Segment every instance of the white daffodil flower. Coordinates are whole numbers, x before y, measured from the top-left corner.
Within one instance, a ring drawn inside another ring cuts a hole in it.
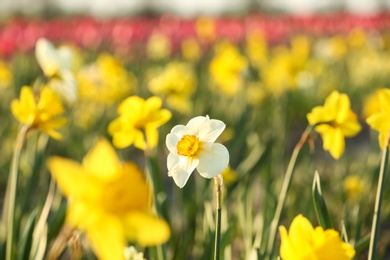
[[[72,51],[69,47],[63,46],[57,49],[51,42],[43,38],[39,38],[36,43],[35,54],[38,63],[46,77],[50,78],[49,86],[61,96],[65,98],[68,102],[72,103],[76,101],[77,97],[77,84],[72,72],[71,73],[71,68],[73,55]]]
[[[218,143],[214,143],[218,136],[222,133],[226,126],[223,122],[219,120],[211,119],[207,116],[199,116],[190,120],[186,126],[182,125],[176,125],[166,137],[166,143],[169,153],[167,161],[168,175],[173,178],[177,186],[183,188],[192,173],[196,168],[200,175],[205,178],[212,178],[218,175],[228,166],[229,160],[229,153],[227,149],[224,145]]]

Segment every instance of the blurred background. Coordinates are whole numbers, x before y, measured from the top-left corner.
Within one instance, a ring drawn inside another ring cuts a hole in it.
[[[183,189],[179,189],[167,175],[165,137],[176,124],[185,124],[194,116],[205,115],[225,121],[227,127],[219,141],[229,149],[231,166],[224,172],[223,259],[259,259],[267,253],[267,240],[285,172],[293,150],[308,123],[306,116],[315,106],[322,105],[327,96],[334,90],[347,94],[362,129],[355,137],[346,139],[346,148],[340,159],[336,160],[323,148],[321,137],[313,131],[300,154],[280,223],[289,226],[296,214],[304,214],[314,225],[318,224],[311,197],[314,172],[319,170],[324,194],[335,228],[348,234],[350,243],[356,246],[357,259],[366,259],[377,184],[380,155],[376,132],[371,131],[365,120],[378,109],[378,102],[373,96],[378,88],[390,87],[390,0],[108,0],[0,0],[0,142],[2,146],[0,160],[0,192],[4,195],[15,140],[19,124],[10,111],[10,102],[19,96],[21,87],[38,85],[49,80],[37,63],[34,51],[37,40],[43,37],[54,43],[47,55],[55,54],[56,61],[73,75],[78,87],[79,100],[65,111],[70,123],[61,130],[65,141],[49,140],[42,149],[37,143],[39,136],[36,132],[30,137],[21,165],[20,190],[27,194],[18,194],[18,202],[24,206],[17,208],[22,230],[27,218],[35,208],[41,211],[51,179],[45,163],[48,156],[59,155],[80,161],[100,136],[112,140],[107,131],[108,124],[118,116],[117,107],[127,96],[136,95],[146,98],[156,95],[162,98],[164,107],[172,111],[172,119],[158,130],[160,141],[153,155],[159,187],[155,198],[161,209],[158,213],[168,221],[172,230],[171,238],[165,248],[169,259],[212,259],[214,226],[213,217],[213,183],[194,174]],[[390,190],[386,189],[379,251],[384,260],[390,255]],[[48,219],[49,245],[62,227],[67,201],[58,194],[58,203],[52,206]],[[135,161],[143,170],[148,159],[143,152],[132,146],[117,150],[121,160]],[[63,62],[54,48],[65,48],[70,62]],[[274,252],[279,252],[280,238],[276,239]]]
[[[40,13],[44,10],[51,9],[56,10],[70,14],[77,14],[81,13],[107,17],[121,15],[129,15],[138,14],[144,12],[166,12],[183,16],[204,15],[239,14],[243,12],[252,12],[255,10],[265,10],[273,12],[285,12],[299,14],[307,14],[315,12],[340,11],[344,11],[367,14],[387,10],[390,8],[390,0],[320,0],[316,1],[304,0],[232,0],[215,0],[211,1],[203,0],[196,1],[196,0],[185,1],[175,0],[131,0],[133,1],[121,0],[108,1],[102,0],[85,0],[81,1],[75,0],[36,0],[33,5],[30,0],[2,0],[0,3],[0,10],[4,16],[11,13],[36,14]]]

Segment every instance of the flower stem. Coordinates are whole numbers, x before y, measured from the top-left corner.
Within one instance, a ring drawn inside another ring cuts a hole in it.
[[[388,138],[385,148],[383,148],[380,168],[376,198],[371,231],[371,236],[369,248],[369,252],[368,259],[371,260],[375,260],[377,252],[377,247],[379,235],[381,208],[384,190],[385,181],[387,168],[388,164],[389,142]]]
[[[24,145],[27,132],[29,129],[29,125],[22,125],[19,131],[15,144],[13,156],[9,176],[7,187],[6,196],[8,197],[4,206],[6,210],[7,235],[6,238],[6,260],[10,260],[13,259],[13,253],[14,227],[15,209],[16,199],[16,195],[18,179],[18,173],[21,151]]]
[[[269,256],[269,259],[272,259],[273,252],[277,229],[285,202],[287,193],[291,182],[295,166],[296,161],[299,153],[304,144],[308,138],[313,127],[309,125],[305,130],[302,135],[299,141],[294,149],[288,165],[279,196],[274,216],[271,223],[270,230],[269,238],[267,246],[267,252]]]
[[[220,258],[220,250],[221,230],[221,205],[222,191],[223,179],[221,174],[220,174],[215,177],[214,178],[215,189],[216,195],[216,217],[215,238],[214,260],[219,260]]]

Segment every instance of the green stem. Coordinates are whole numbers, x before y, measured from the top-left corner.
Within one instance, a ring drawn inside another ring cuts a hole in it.
[[[147,149],[145,152],[146,167],[147,177],[151,185],[151,191],[153,198],[153,202],[154,210],[165,219],[167,219],[167,213],[162,204],[161,199],[159,199],[159,195],[163,195],[164,193],[161,177],[157,168],[156,162],[154,160],[150,155],[149,151]],[[150,249],[151,253],[154,257],[154,259],[165,260],[167,259],[166,249],[164,245],[160,245]]]
[[[380,222],[381,208],[384,190],[386,173],[387,169],[388,161],[388,150],[389,140],[387,140],[386,147],[382,151],[382,155],[379,175],[377,191],[374,211],[371,232],[371,237],[370,242],[368,260],[374,260],[376,259],[378,239],[379,237]]]
[[[269,255],[269,259],[272,259],[273,252],[276,235],[278,224],[279,226],[280,219],[285,202],[287,193],[291,182],[295,166],[296,161],[299,153],[304,144],[308,138],[312,128],[313,127],[309,125],[305,130],[302,135],[299,141],[295,147],[289,162],[283,182],[280,194],[278,200],[276,209],[274,217],[271,223],[270,230],[269,238],[267,246],[267,252]]]
[[[223,182],[222,175],[217,175],[219,176],[214,177],[215,190],[216,194],[216,217],[215,238],[214,260],[219,260],[220,258],[220,250],[221,230],[221,202],[222,186]]]
[[[10,260],[13,259],[13,255],[12,248],[13,250],[14,230],[15,207],[16,201],[16,195],[18,179],[18,174],[21,151],[24,145],[27,132],[29,129],[29,125],[22,125],[19,131],[15,144],[14,150],[7,188],[6,194],[8,198],[6,199],[6,203],[4,207],[6,208],[7,216],[6,220],[7,226],[6,249],[6,260]]]

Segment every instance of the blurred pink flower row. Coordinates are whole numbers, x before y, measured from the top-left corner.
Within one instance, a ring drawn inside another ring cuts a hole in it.
[[[44,37],[54,42],[66,42],[91,49],[109,48],[114,51],[118,49],[128,51],[140,44],[144,44],[153,33],[164,34],[170,40],[173,51],[178,49],[182,41],[189,38],[197,38],[206,49],[214,40],[227,39],[236,43],[243,41],[249,32],[261,31],[270,43],[276,43],[288,38],[293,33],[308,33],[321,36],[348,32],[355,27],[368,31],[382,31],[390,28],[390,13],[384,13],[373,15],[355,15],[344,13],[335,13],[310,16],[273,15],[265,14],[250,14],[240,17],[219,17],[215,18],[201,17],[188,19],[172,16],[144,17],[121,18],[105,20],[88,17],[62,17],[53,19],[21,18],[13,18],[0,26],[0,57],[9,56],[16,52],[27,52],[33,50],[37,39]]]

